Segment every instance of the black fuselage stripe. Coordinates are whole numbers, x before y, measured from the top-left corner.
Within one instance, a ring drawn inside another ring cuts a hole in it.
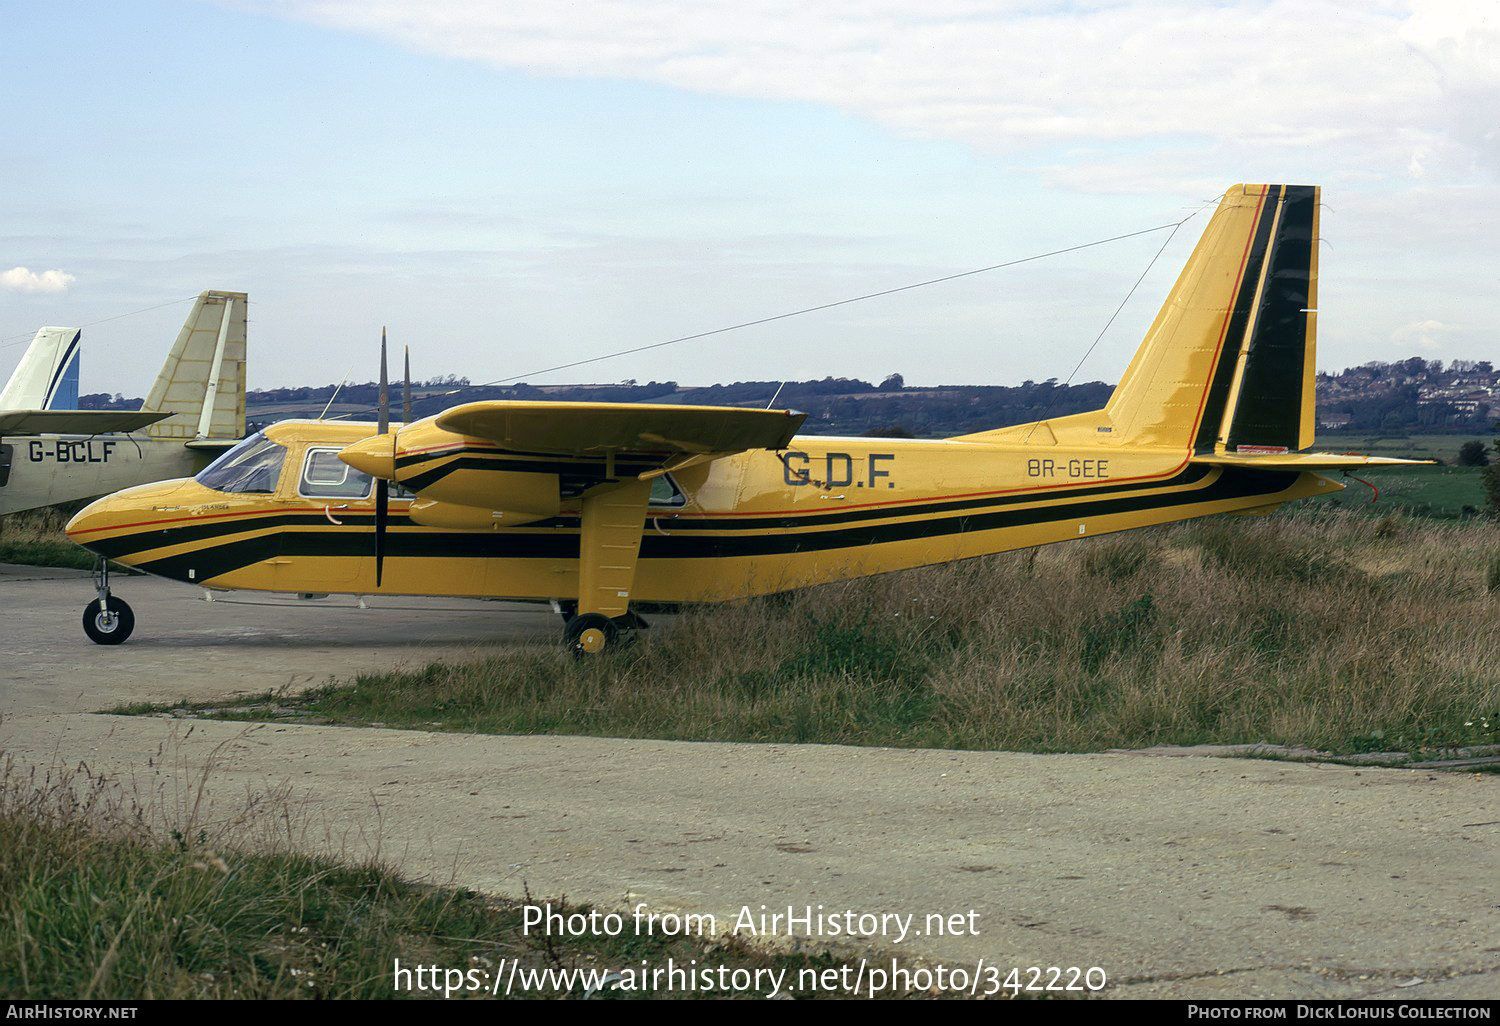
[[[642,537],[641,556],[647,559],[683,559],[786,554],[856,547],[962,534],[1251,497],[1269,497],[1293,485],[1299,472],[1224,470],[1206,486],[1166,494],[1117,496],[1078,503],[976,513],[808,532],[711,536],[647,533]],[[204,581],[263,560],[291,556],[350,557],[371,555],[370,534],[325,527],[317,530],[280,532],[242,539],[138,564],[144,570],[175,579]],[[392,532],[387,537],[386,558],[419,557],[541,559],[578,559],[580,538],[576,532],[527,534],[518,533]]]
[[[856,510],[833,510],[792,516],[781,514],[737,517],[680,517],[672,509],[648,510],[648,517],[668,526],[670,532],[797,530],[820,528],[834,524],[892,520],[909,517],[926,517],[964,511],[979,512],[994,508],[1041,502],[1063,502],[1156,489],[1191,486],[1201,481],[1212,469],[1195,463],[1169,479],[1161,481],[1002,495]],[[86,543],[88,548],[108,558],[121,559],[135,553],[216,538],[270,530],[323,526],[328,522],[323,511],[306,511],[242,518],[227,517],[209,522],[145,530]],[[526,525],[531,531],[579,528],[578,516],[549,518]],[[346,526],[374,527],[374,513],[338,512],[338,519]],[[414,526],[406,515],[392,510],[391,528]]]
[[[327,516],[320,511],[313,513],[292,513],[254,517],[234,517],[203,523],[139,531],[131,534],[82,542],[85,547],[106,558],[119,559],[144,551],[228,536],[298,527],[315,527],[328,524]],[[374,514],[349,514],[341,510],[337,518],[345,526],[374,526]],[[406,517],[391,514],[392,525],[409,522]]]

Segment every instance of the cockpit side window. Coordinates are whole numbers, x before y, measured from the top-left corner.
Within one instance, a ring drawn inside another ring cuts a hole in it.
[[[669,474],[663,474],[653,479],[649,502],[649,506],[653,508],[674,508],[683,506],[686,502],[686,497]]]
[[[256,433],[226,452],[197,475],[195,480],[206,487],[223,492],[245,494],[271,494],[275,491],[286,455],[285,447],[268,439],[263,433]]]
[[[340,460],[338,456],[339,450],[334,448],[314,448],[307,451],[299,485],[299,494],[305,497],[330,498],[367,498],[371,492],[371,478]]]

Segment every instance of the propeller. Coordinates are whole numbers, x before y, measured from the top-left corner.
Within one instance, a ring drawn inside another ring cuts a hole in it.
[[[381,341],[377,433],[345,447],[339,453],[339,459],[380,482],[375,494],[375,524],[374,543],[376,588],[382,585],[387,530],[389,525],[389,486],[397,480],[395,463],[399,430],[391,430],[386,328],[382,327]],[[406,356],[403,406],[404,426],[410,423],[412,399],[409,352]]]
[[[385,537],[388,524],[389,483],[376,477],[375,532],[375,565],[376,587],[381,587],[385,550]],[[387,366],[387,349],[386,330],[383,325],[382,331],[380,362],[378,434],[383,437],[389,432],[389,396]],[[391,453],[391,462],[394,467],[395,439],[392,436]]]

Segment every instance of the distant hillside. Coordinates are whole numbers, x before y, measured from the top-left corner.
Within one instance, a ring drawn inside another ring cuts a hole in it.
[[[891,378],[879,386],[859,379],[831,378],[799,382],[753,381],[697,387],[668,382],[531,386],[524,383],[502,387],[464,387],[462,382],[414,387],[414,416],[428,416],[456,403],[486,399],[530,399],[560,401],[654,403],[764,407],[771,404],[808,413],[806,433],[848,435],[888,432],[919,437],[940,437],[1070,414],[1102,406],[1114,387],[1097,381],[1068,387],[1052,381],[1014,386],[944,386],[932,388],[906,388]],[[333,388],[287,389],[250,393],[246,399],[250,418],[261,424],[290,417],[317,417],[334,391]],[[366,383],[342,388],[329,415],[373,416],[379,385]],[[400,386],[392,391],[392,408],[399,417]]]
[[[808,412],[807,433],[849,435],[892,433],[923,437],[943,437],[1060,416],[1102,407],[1114,387],[1101,381],[1067,386],[1052,380],[1009,386],[950,385],[909,389],[897,373],[877,385],[860,379],[834,378],[796,382],[752,381],[695,387],[668,382],[470,387],[467,379],[451,375],[426,381],[414,388],[414,416],[428,416],[456,403],[486,399],[540,399],[562,401],[673,403],[764,407],[769,404]],[[1417,357],[1393,363],[1374,362],[1317,377],[1319,434],[1431,432],[1487,436],[1500,416],[1500,375],[1489,361],[1429,361]],[[248,417],[256,427],[287,418],[321,416],[336,388],[331,385],[256,390],[247,394]],[[344,385],[327,415],[373,418],[379,392],[376,382]],[[101,393],[80,398],[84,409],[138,408],[142,400]],[[400,385],[392,389],[392,407],[399,417]]]
[[[1500,415],[1500,376],[1489,361],[1454,360],[1448,365],[1415,357],[1394,363],[1371,362],[1336,374],[1320,373],[1317,377],[1319,430],[1384,431],[1414,430],[1465,432],[1486,432]]]

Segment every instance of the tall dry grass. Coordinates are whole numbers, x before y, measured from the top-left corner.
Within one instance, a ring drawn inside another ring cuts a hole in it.
[[[88,569],[94,565],[95,557],[69,540],[63,529],[79,503],[64,507],[55,507],[28,511],[0,518],[0,562]]]
[[[831,585],[787,596],[689,610],[618,656],[574,665],[551,649],[519,649],[480,663],[374,677],[309,694],[307,710],[332,719],[507,732],[576,732],[630,736],[1070,751],[1169,743],[1270,742],[1346,750],[1424,749],[1494,741],[1487,727],[1500,704],[1500,592],[1490,579],[1500,554],[1500,528],[1491,520],[1458,524],[1306,511],[1268,518],[1221,518]]]

